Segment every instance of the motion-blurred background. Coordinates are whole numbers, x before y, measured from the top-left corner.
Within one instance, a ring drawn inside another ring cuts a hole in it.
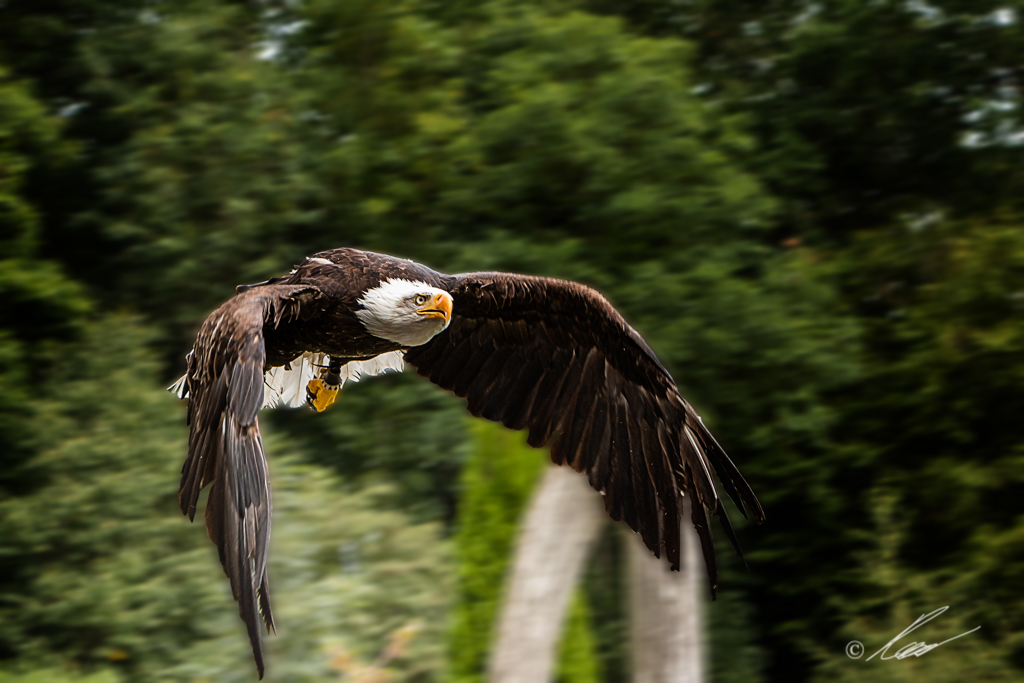
[[[758,493],[768,522],[740,529],[751,570],[744,572],[720,537],[721,595],[705,609],[711,681],[1010,681],[1024,678],[1024,266],[1022,74],[1024,41],[1019,0],[444,0],[0,0],[0,682],[249,681],[256,678],[242,624],[205,530],[177,513],[177,476],[187,447],[183,405],[166,392],[202,318],[239,284],[264,280],[320,249],[349,245],[412,258],[441,271],[508,270],[577,279],[602,290],[651,344]],[[473,424],[460,400],[413,376],[395,375],[351,386],[327,414],[279,410],[263,418],[275,489],[271,581],[281,635],[267,638],[269,681],[482,681],[491,629],[517,521],[547,457],[497,428]],[[621,529],[607,525],[572,605],[557,667],[560,683],[624,683],[630,675]],[[853,638],[876,650],[923,612],[951,607],[921,639],[932,643],[981,624],[981,630],[911,661],[855,662],[843,650]]]

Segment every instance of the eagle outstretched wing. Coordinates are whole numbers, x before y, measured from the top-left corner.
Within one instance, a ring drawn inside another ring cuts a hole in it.
[[[550,453],[553,461],[586,473],[593,488],[603,493],[607,513],[636,530],[657,558],[664,549],[672,569],[680,568],[680,520],[683,511],[682,494],[693,496],[691,519],[699,535],[714,595],[718,580],[709,516],[718,516],[729,539],[740,551],[726,512],[715,490],[712,470],[744,516],[747,507],[759,524],[765,514],[748,484],[689,404],[680,395],[670,375],[644,341],[599,293],[578,283],[502,273],[475,273],[448,277],[444,284],[455,300],[450,327],[425,344],[406,351],[406,361],[434,383],[467,399],[469,412],[517,429],[529,429],[528,443],[541,448],[554,438]]]
[[[332,383],[410,364],[434,383],[466,399],[469,412],[529,432],[528,442],[537,448],[551,443],[551,459],[587,474],[590,484],[603,494],[607,513],[636,530],[657,558],[664,552],[672,569],[680,568],[680,532],[684,495],[691,497],[691,521],[698,531],[713,593],[717,590],[717,570],[709,519],[716,515],[737,551],[739,546],[714,482],[715,476],[743,514],[762,522],[765,514],[748,484],[688,403],[680,395],[674,380],[644,341],[600,294],[582,284],[499,272],[445,276],[409,261],[346,248],[316,254],[287,276],[246,287],[206,318],[189,358],[187,375],[174,387],[180,397],[188,396],[189,452],[183,468],[179,498],[182,512],[193,518],[201,488],[213,481],[205,515],[208,534],[217,547],[249,636],[260,677],[264,670],[259,614],[273,632],[266,568],[271,516],[270,484],[256,415],[263,405],[298,404],[316,365],[329,354]],[[447,306],[423,304],[433,321],[442,313],[448,328],[422,343],[395,324],[422,325],[416,299],[437,294]],[[385,324],[368,326],[364,315]]]
[[[260,678],[264,673],[259,617],[260,612],[269,632],[275,630],[269,597],[266,568],[271,516],[271,501],[267,468],[256,415],[264,403],[264,374],[266,353],[262,329],[299,317],[303,305],[321,296],[314,286],[270,285],[246,290],[217,309],[205,320],[188,361],[188,369],[178,396],[188,395],[189,450],[182,472],[179,501],[182,512],[194,520],[200,489],[213,481],[205,512],[207,531],[216,547],[250,639]]]

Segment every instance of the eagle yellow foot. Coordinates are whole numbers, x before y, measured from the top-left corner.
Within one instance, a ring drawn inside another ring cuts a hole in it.
[[[340,389],[340,385],[332,385],[326,384],[321,378],[316,378],[309,381],[306,388],[307,402],[311,409],[317,412],[322,412],[335,401]]]

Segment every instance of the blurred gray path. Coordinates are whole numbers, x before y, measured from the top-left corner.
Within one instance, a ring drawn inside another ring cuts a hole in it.
[[[706,573],[697,535],[691,525],[682,525],[681,572],[670,572],[667,563],[654,557],[636,534],[629,534],[628,549],[630,621],[633,683],[701,683],[704,679],[704,652],[701,593],[706,587]],[[686,499],[683,519],[690,519],[690,502]]]
[[[550,681],[570,599],[579,579],[584,560],[605,518],[599,495],[590,488],[585,477],[566,467],[552,466],[547,470],[529,506],[523,522],[497,628],[490,663],[489,683],[536,683]],[[700,598],[705,576],[697,535],[689,525],[683,525],[682,572],[670,572],[664,559],[654,559],[637,534],[627,533],[629,603],[634,683],[701,683],[704,679],[704,652]],[[689,519],[688,502],[684,519]]]
[[[596,538],[605,515],[598,494],[589,487],[586,477],[566,467],[551,466],[547,471],[533,498],[520,528],[520,536],[497,630],[497,636],[490,662],[490,683],[536,683],[549,681],[570,597],[577,583],[587,551]]]

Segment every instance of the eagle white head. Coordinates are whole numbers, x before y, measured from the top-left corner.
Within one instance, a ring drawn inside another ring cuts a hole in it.
[[[364,307],[355,314],[372,335],[406,346],[420,346],[448,327],[451,319],[453,301],[451,295],[444,291],[426,284],[402,279],[390,279],[376,287],[368,290],[358,302]]]

